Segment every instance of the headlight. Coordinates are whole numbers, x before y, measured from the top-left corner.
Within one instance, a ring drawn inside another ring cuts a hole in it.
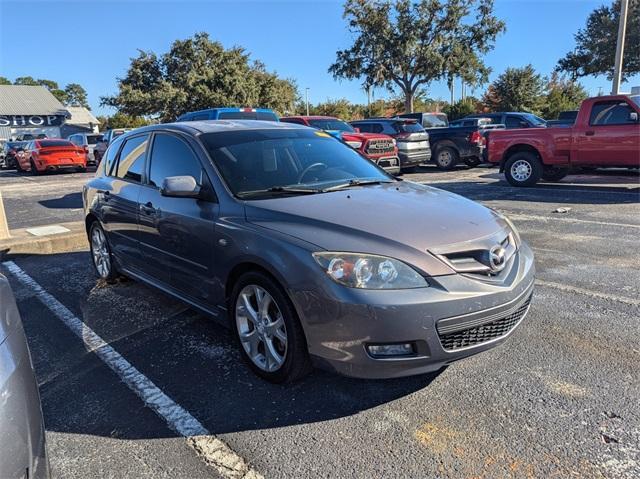
[[[346,141],[347,144],[351,147],[355,149],[359,149],[362,145],[362,142],[358,141]]]
[[[392,138],[392,142],[393,146],[396,146],[397,144],[396,139]]]
[[[321,253],[313,253],[313,257],[329,277],[338,283],[349,287],[365,289],[402,289],[423,288],[429,286],[425,278],[408,265],[398,260],[381,256],[355,253],[323,252]]]

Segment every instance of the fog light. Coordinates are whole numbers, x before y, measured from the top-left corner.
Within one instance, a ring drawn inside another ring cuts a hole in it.
[[[376,357],[382,357],[405,356],[411,355],[415,352],[414,348],[413,343],[398,343],[396,344],[387,344],[371,345],[367,345],[367,349],[370,355]]]

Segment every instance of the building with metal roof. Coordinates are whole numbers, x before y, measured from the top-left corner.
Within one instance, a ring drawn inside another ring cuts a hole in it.
[[[70,115],[68,109],[61,104],[51,92],[42,86],[10,85],[0,85],[0,139],[7,140],[27,136],[35,137],[39,135],[45,135],[52,138],[62,136],[60,129]]]

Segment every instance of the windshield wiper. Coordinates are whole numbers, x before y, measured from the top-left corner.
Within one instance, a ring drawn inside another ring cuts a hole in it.
[[[283,193],[306,194],[312,194],[321,193],[324,191],[320,189],[308,188],[302,188],[286,186],[274,186],[269,188],[257,190],[239,192],[237,195],[241,197],[250,196],[273,193]]]
[[[347,188],[357,186],[388,183],[394,182],[391,180],[369,179],[352,179],[347,182],[339,184],[323,189],[324,192],[333,191]]]

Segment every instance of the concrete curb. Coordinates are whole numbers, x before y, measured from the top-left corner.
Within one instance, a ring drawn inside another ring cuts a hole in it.
[[[11,238],[0,240],[0,258],[5,259],[7,255],[26,254],[52,254],[70,251],[88,247],[88,243],[84,222],[60,223],[59,225],[69,229],[69,232],[48,235],[44,236],[35,236],[29,233],[24,229],[11,230]]]

